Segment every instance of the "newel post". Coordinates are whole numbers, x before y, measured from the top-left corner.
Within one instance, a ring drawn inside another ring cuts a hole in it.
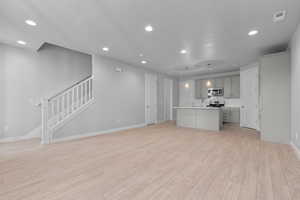
[[[41,106],[42,122],[42,128],[41,143],[44,144],[49,144],[50,142],[50,137],[48,127],[48,99],[43,98],[41,101]]]

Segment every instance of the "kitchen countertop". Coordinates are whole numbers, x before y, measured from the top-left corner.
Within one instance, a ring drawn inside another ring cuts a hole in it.
[[[181,106],[177,107],[173,107],[173,109],[194,109],[209,110],[220,110],[220,108],[216,107],[206,107],[200,106],[202,107],[198,106]]]

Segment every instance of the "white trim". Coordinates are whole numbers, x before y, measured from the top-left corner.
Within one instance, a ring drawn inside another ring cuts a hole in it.
[[[23,136],[9,137],[1,139],[0,138],[0,143],[17,142],[17,141],[33,139],[34,138],[40,138],[41,134],[41,126],[38,126],[27,134]]]
[[[172,122],[173,118],[173,86],[174,82],[171,78],[170,81],[170,85],[171,83],[170,88],[170,109],[169,107],[170,111],[170,119]]]
[[[145,73],[144,78],[145,76],[145,124],[156,124],[158,121],[158,80],[158,76],[157,74],[149,73]],[[154,105],[154,113],[155,119],[150,119],[149,116],[151,115],[151,111],[153,110],[152,105],[153,103]],[[155,90],[153,95],[151,87],[154,83],[155,81]],[[154,97],[155,102],[152,102],[152,98]]]
[[[144,123],[140,124],[139,124],[123,127],[117,128],[105,130],[95,132],[80,134],[72,136],[61,138],[53,139],[53,143],[58,142],[62,142],[66,141],[75,140],[83,138],[95,136],[99,135],[112,133],[120,131],[132,129],[137,128],[145,127],[147,125]]]
[[[298,159],[300,160],[300,150],[292,141],[290,144],[294,151]]]
[[[23,136],[9,137],[1,139],[0,138],[0,143],[16,142],[19,141],[32,139],[37,138],[41,138],[41,132],[42,134],[41,126],[39,126],[37,127],[28,133]],[[62,123],[55,127],[54,128],[55,132],[56,131],[66,124],[66,123],[70,121],[74,118],[79,114],[85,110],[92,104],[95,102],[94,98],[89,101],[89,102],[79,109],[77,110],[65,119],[62,122]]]
[[[75,111],[63,120],[59,122],[61,123],[55,126],[54,128],[53,126],[53,131],[56,131],[62,127],[67,123],[73,119],[79,114],[87,109],[88,109],[91,104],[95,103],[95,99],[93,97],[90,101],[82,106],[82,107]]]

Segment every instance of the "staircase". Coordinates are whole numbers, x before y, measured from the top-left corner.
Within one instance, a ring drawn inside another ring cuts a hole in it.
[[[53,134],[57,129],[61,127],[67,122],[79,113],[86,109],[94,100],[93,95],[93,76],[90,76],[79,82],[51,97],[42,99],[41,103],[42,119],[42,127],[41,144],[50,144],[53,139]]]

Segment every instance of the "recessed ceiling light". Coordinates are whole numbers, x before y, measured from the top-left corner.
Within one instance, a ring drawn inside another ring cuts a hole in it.
[[[19,40],[18,39],[17,43],[22,45],[26,45],[27,43],[25,41]]]
[[[143,64],[147,64],[147,61],[144,60],[140,62]]]
[[[185,88],[189,88],[190,87],[189,83],[185,83],[184,87],[185,85]]]
[[[38,24],[34,21],[29,19],[25,21],[25,23],[31,26],[36,26]]]
[[[185,49],[183,49],[179,52],[182,54],[186,54],[187,52],[187,50]]]
[[[106,52],[110,51],[109,50],[109,48],[107,47],[103,47],[102,50]]]
[[[253,30],[249,31],[248,35],[250,36],[254,36],[254,35],[258,34],[258,30]]]
[[[152,25],[148,25],[145,27],[145,31],[150,32],[152,32],[154,30]]]

